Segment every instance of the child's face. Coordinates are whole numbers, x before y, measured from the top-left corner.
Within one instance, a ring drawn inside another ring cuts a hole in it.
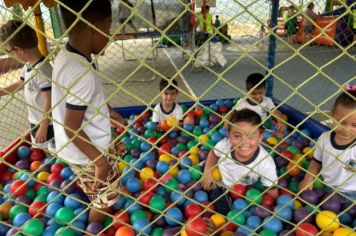
[[[252,124],[248,122],[237,122],[232,125],[228,134],[228,137],[232,144],[232,147],[236,155],[243,158],[250,158],[254,155],[258,148],[259,143],[262,141],[262,134],[260,130],[257,126]]]
[[[24,50],[21,48],[17,46],[13,46],[8,44],[6,46],[5,44],[5,49],[7,53],[11,54],[14,58],[22,61],[26,61],[27,62],[28,60],[25,54],[24,55]]]
[[[248,93],[249,96],[253,102],[261,103],[266,92],[266,88],[264,87],[260,87],[262,88],[251,89]]]
[[[106,17],[105,19],[101,20],[97,20],[94,24],[94,26],[99,30],[93,29],[94,39],[94,54],[99,54],[105,48],[109,41],[110,30],[111,24],[111,17]],[[100,32],[98,30],[102,31],[105,35],[104,35]]]
[[[341,105],[339,105],[333,110],[332,115],[334,120],[334,124],[336,135],[337,133],[338,138],[342,139],[346,141],[348,140],[352,141],[356,136],[356,110],[351,109]]]
[[[161,97],[162,95],[162,102],[165,104],[171,104],[175,103],[178,95],[178,91],[175,89],[167,89],[163,91]]]

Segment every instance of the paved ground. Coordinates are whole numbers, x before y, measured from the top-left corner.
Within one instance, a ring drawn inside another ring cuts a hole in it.
[[[158,84],[161,76],[168,76],[179,75],[178,80],[180,87],[180,94],[179,101],[195,100],[195,98],[204,99],[228,98],[242,96],[245,86],[245,77],[252,72],[264,72],[267,59],[267,42],[251,49],[247,50],[254,38],[243,38],[236,42],[236,46],[241,47],[244,51],[238,50],[230,45],[224,45],[224,53],[229,63],[223,68],[215,67],[198,71],[193,70],[187,56],[183,57],[182,52],[176,48],[159,48],[154,53],[156,59],[152,60],[153,54],[151,48],[151,41],[141,39],[125,41],[123,46],[120,40],[109,47],[105,55],[99,61],[99,67],[104,76],[105,91],[111,104],[115,106],[149,105],[157,102],[159,98]],[[313,112],[319,104],[321,110],[328,110],[331,106],[340,84],[351,82],[355,83],[356,68],[355,63],[355,58],[349,55],[356,55],[356,48],[351,48],[346,55],[340,49],[316,46],[311,46],[299,50],[299,55],[295,55],[293,50],[282,42],[278,42],[276,60],[274,96],[292,106],[304,112]],[[20,92],[17,96],[0,98],[0,147],[4,147],[18,136],[27,128],[25,103]],[[4,74],[0,76],[0,80],[2,84],[16,78],[20,72],[15,71],[10,74]],[[125,59],[123,58],[122,47],[125,51]],[[130,60],[134,58],[140,58],[140,60]]]

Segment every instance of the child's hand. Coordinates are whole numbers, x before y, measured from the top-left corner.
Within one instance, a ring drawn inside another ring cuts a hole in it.
[[[93,189],[97,189],[103,187],[103,186],[102,182],[106,182],[107,180],[108,175],[111,169],[111,167],[108,162],[106,157],[102,157],[99,159],[101,159],[100,161],[98,160],[95,165],[95,181],[93,185]]]
[[[313,181],[307,180],[309,179],[304,178],[303,181],[300,182],[299,186],[299,190],[312,190],[313,185],[312,184]]]
[[[38,143],[42,143],[46,142],[47,139],[48,125],[40,125],[37,131],[35,138],[35,142]]]
[[[210,218],[204,217],[203,219],[208,229],[208,232],[206,232],[210,235],[212,235],[216,230],[215,226],[214,225],[214,224]]]
[[[214,182],[212,177],[211,174],[208,174],[204,173],[205,176],[203,177],[202,181],[201,185],[202,184],[203,189],[209,191],[207,190],[212,190],[214,187]]]
[[[280,121],[277,121],[276,123],[276,127],[277,131],[282,132],[286,130],[286,127],[284,123]]]

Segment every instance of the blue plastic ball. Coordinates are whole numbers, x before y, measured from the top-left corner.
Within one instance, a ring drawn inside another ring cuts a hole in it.
[[[194,199],[200,203],[202,203],[208,201],[208,194],[204,191],[200,190],[200,191],[195,192],[194,197]]]
[[[164,196],[166,195],[166,192],[162,186],[159,186],[156,191],[156,195],[157,193],[158,195],[163,197]]]
[[[78,221],[87,222],[89,215],[89,211],[84,208],[80,207],[82,208],[76,208],[78,209],[74,210],[74,214],[76,217],[76,221]]]
[[[156,169],[158,173],[162,175],[162,174],[166,173],[169,169],[169,164],[167,162],[163,161],[159,161],[156,166]]]
[[[74,229],[77,236],[80,236],[84,234],[81,232],[85,231],[86,227],[86,224],[82,221],[77,220],[71,223],[71,224],[73,227],[73,231]],[[76,228],[78,230],[75,230]]]
[[[48,228],[47,226],[43,232],[42,232],[41,236],[54,236],[56,232],[60,227],[58,226],[48,226]]]
[[[219,106],[219,104],[218,106],[215,102],[214,104],[212,104],[209,106],[211,110],[216,111],[214,112],[218,112]]]
[[[219,106],[224,105],[224,100],[221,99],[217,99],[215,103],[215,104]]]
[[[192,162],[191,159],[188,159],[190,158],[185,156],[181,158],[180,161],[180,167],[183,169],[187,169],[192,166]]]
[[[251,216],[247,218],[246,225],[251,228],[254,229],[255,229],[260,225],[262,221],[261,218],[260,218],[257,216]]]
[[[17,153],[17,156],[21,159],[25,159],[29,157],[30,152],[30,148],[26,146],[20,146],[17,150],[16,155]]]
[[[263,227],[264,229],[268,229],[276,233],[279,233],[282,229],[283,228],[282,224],[280,220],[274,217],[268,217],[264,219],[263,223]]]
[[[124,197],[121,195],[120,195],[118,199],[114,205],[113,204],[113,209],[116,210],[117,210],[121,209],[124,205],[126,201]]]
[[[13,221],[13,225],[16,227],[21,227],[24,223],[32,218],[31,215],[25,212],[23,212],[18,214],[14,217]]]
[[[146,121],[145,127],[146,129],[151,130],[156,130],[157,128],[157,123],[156,122],[148,121],[147,123]]]
[[[211,137],[211,140],[215,143],[217,143],[222,139],[224,138],[217,132],[218,133],[214,133]]]
[[[218,130],[220,131],[219,132],[222,136],[223,137],[225,138],[226,136],[227,138],[228,132],[227,128],[222,128]]]
[[[228,99],[224,101],[224,105],[229,109],[231,109],[233,106],[233,101],[230,99]]]
[[[65,196],[60,193],[59,191],[55,190],[51,192],[47,195],[47,201],[48,203],[55,202],[61,204],[63,204],[65,199]]]
[[[343,213],[339,216],[339,218],[341,223],[345,225],[351,225],[352,221],[352,217],[347,213],[345,212]]]
[[[156,160],[156,153],[153,151],[148,151],[150,152],[145,152],[140,154],[140,159],[142,159],[142,162],[146,163],[151,160]]]
[[[184,194],[183,194],[179,192],[173,191],[170,196],[170,198],[172,202],[173,203],[177,205],[182,205],[184,204],[186,199],[185,200]]]
[[[129,178],[126,183],[125,186],[128,192],[133,193],[138,192],[141,188],[141,184],[140,180],[136,179],[138,178],[133,177],[131,178]]]
[[[208,127],[207,127],[203,129],[204,134],[208,134],[211,129]]]
[[[21,176],[21,180],[27,181],[27,183],[28,187],[32,188],[35,184],[36,182],[33,177],[29,178],[31,177],[27,174],[25,173]]]
[[[292,209],[288,207],[280,205],[277,205],[274,209],[275,214],[281,218],[287,221],[290,221],[292,219],[293,213]]]
[[[141,208],[140,204],[136,203],[131,199],[128,199],[125,204],[124,206],[124,210],[125,208],[129,214],[130,214],[135,211],[138,210],[142,209]]]
[[[64,167],[61,172],[60,174],[63,179],[66,180],[64,179],[69,179],[73,174],[72,169],[71,171],[70,167]]]
[[[64,206],[71,208],[74,210],[78,208],[82,205],[80,202],[81,199],[79,195],[77,194],[71,194],[67,196],[64,201]]]
[[[173,226],[177,225],[184,222],[182,222],[183,218],[183,215],[180,209],[175,207],[173,208],[168,209],[166,213],[165,220],[168,225]]]
[[[255,234],[254,233],[253,230],[246,226],[240,226],[237,231],[238,232],[240,232],[247,236],[251,236]]]
[[[174,131],[171,131],[169,134],[169,138],[172,139],[176,139],[178,136],[178,132]]]
[[[293,200],[290,196],[286,195],[282,195],[278,197],[277,200],[277,205],[286,206],[293,209],[294,208],[294,204]]]
[[[141,170],[143,168],[143,164],[142,160],[138,160],[135,158],[134,158],[128,163],[134,166],[136,170]]]
[[[48,215],[50,217],[54,217],[56,212],[61,208],[63,207],[63,205],[59,203],[55,202],[52,203],[47,206],[45,211],[46,215]]]
[[[150,223],[147,219],[137,219],[132,225],[134,229],[138,235],[149,235],[152,229]]]
[[[190,171],[186,169],[183,169],[179,171],[177,178],[179,181],[181,183],[185,185],[186,184],[192,179],[191,176],[191,175]]]
[[[209,127],[209,123],[208,119],[204,118],[202,118],[201,120],[200,118],[199,125],[200,127],[204,129],[205,128]]]
[[[175,148],[174,146],[171,150],[171,153],[176,156],[178,156],[178,155],[182,150],[175,146]]]
[[[140,146],[140,150],[143,152],[146,152],[151,149],[151,145],[150,144],[146,142],[142,142]]]
[[[242,211],[246,211],[246,208],[248,204],[247,203],[244,199],[240,198],[241,199],[237,199],[233,202],[233,206],[235,210]]]
[[[183,129],[187,131],[192,132],[194,127],[192,124],[184,124],[183,127]]]

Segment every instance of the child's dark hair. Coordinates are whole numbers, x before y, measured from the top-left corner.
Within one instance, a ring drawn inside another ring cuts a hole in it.
[[[341,105],[341,106],[352,109],[356,109],[356,89],[352,89],[354,90],[348,90],[345,92],[341,92],[343,93],[339,95],[336,100],[333,107],[333,111],[335,111],[336,108]],[[356,88],[356,85],[354,85],[355,86]]]
[[[178,91],[177,86],[178,88],[178,84],[176,80],[174,79],[162,79],[160,82],[159,86],[159,90],[161,91],[166,90],[174,90]]]
[[[246,87],[247,91],[251,90],[253,88],[257,85],[259,86],[255,87],[258,89],[267,87],[266,86],[266,80],[264,80],[264,75],[260,73],[253,73],[248,76],[246,80]]]
[[[111,2],[108,0],[61,0],[60,9],[62,18],[64,25],[67,29],[71,26],[80,15],[88,22],[93,23],[98,20],[104,19],[107,17],[111,17],[112,12],[111,11]],[[75,27],[78,27],[86,23],[80,20],[79,20]]]
[[[7,40],[9,46],[15,47],[16,46],[22,48],[32,48],[37,47],[38,43],[37,34],[36,36],[36,31],[28,25],[19,20],[11,20],[1,26],[0,31],[0,39],[3,43]]]
[[[259,114],[252,110],[246,108],[238,111],[234,111],[232,114],[228,124],[228,131],[230,131],[234,124],[240,122],[246,122],[251,124],[252,125],[258,126],[261,132],[263,131],[262,122],[262,120]]]

